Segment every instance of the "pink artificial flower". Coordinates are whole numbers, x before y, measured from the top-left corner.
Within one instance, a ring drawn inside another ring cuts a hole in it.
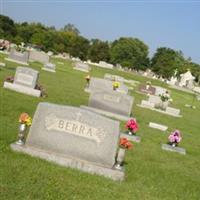
[[[171,143],[179,143],[180,142],[182,138],[179,130],[176,130],[170,134],[168,138]]]
[[[137,132],[138,128],[139,128],[137,123],[136,119],[129,119],[131,120],[127,120],[129,121],[127,122],[125,127],[130,130],[134,132],[134,133]]]

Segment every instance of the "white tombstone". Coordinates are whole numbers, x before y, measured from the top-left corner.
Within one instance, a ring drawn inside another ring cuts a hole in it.
[[[187,88],[191,89],[195,86],[193,86],[193,82],[195,78],[196,77],[192,76],[191,72],[189,70],[185,73],[180,75],[181,77],[179,84],[179,86],[183,87],[187,87]]]
[[[168,84],[172,85],[176,85],[176,84],[178,81],[177,77],[172,76],[170,80],[169,82],[168,80]]]
[[[51,72],[55,72],[56,65],[52,63],[46,63],[42,69],[43,70]]]

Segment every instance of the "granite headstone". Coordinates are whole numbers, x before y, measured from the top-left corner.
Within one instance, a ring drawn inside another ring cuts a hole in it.
[[[27,61],[28,63],[29,53],[27,52],[22,52],[24,53],[16,51],[13,47],[11,50],[8,58],[6,58],[6,60],[11,61],[25,65],[28,65]]]
[[[125,173],[112,169],[116,162],[116,158],[120,134],[119,129],[119,122],[94,113],[83,109],[70,106],[65,106],[48,103],[39,103],[33,119],[32,125],[26,140],[25,146],[21,148],[16,149],[16,145],[12,148],[21,151],[28,152],[28,153],[57,163],[62,165],[80,169],[81,170],[106,176],[114,179],[115,180],[122,180]]]
[[[43,64],[49,63],[49,54],[48,56],[45,52],[39,51],[30,51],[29,57],[29,61],[35,61],[39,62]]]
[[[41,95],[41,91],[37,89],[35,89],[39,76],[39,72],[33,69],[25,67],[17,67],[16,73],[14,78],[14,82],[12,83],[5,81],[4,84],[4,88],[7,88],[15,91],[33,96],[40,97]]]

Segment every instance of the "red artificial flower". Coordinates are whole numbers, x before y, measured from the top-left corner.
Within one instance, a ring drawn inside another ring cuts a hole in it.
[[[120,138],[120,143],[119,143],[121,147],[128,149],[132,148],[133,146],[128,140],[127,138]]]
[[[136,119],[132,119],[128,120],[128,121],[125,126],[126,128],[134,132],[134,133],[138,131],[139,127],[137,123]]]

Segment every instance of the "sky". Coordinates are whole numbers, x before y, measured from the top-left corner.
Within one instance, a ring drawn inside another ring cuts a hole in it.
[[[191,57],[193,61],[200,64],[200,0],[173,0],[159,0],[148,0],[139,1],[129,0],[64,0],[0,0],[0,13],[8,16],[17,22],[40,22],[48,26],[54,26],[58,29],[69,23],[74,24],[79,30],[81,35],[89,39],[96,38],[103,40],[113,41],[122,37],[129,37],[138,38],[149,46],[150,56],[153,55],[158,47],[168,47],[177,50],[181,50],[186,58]]]

